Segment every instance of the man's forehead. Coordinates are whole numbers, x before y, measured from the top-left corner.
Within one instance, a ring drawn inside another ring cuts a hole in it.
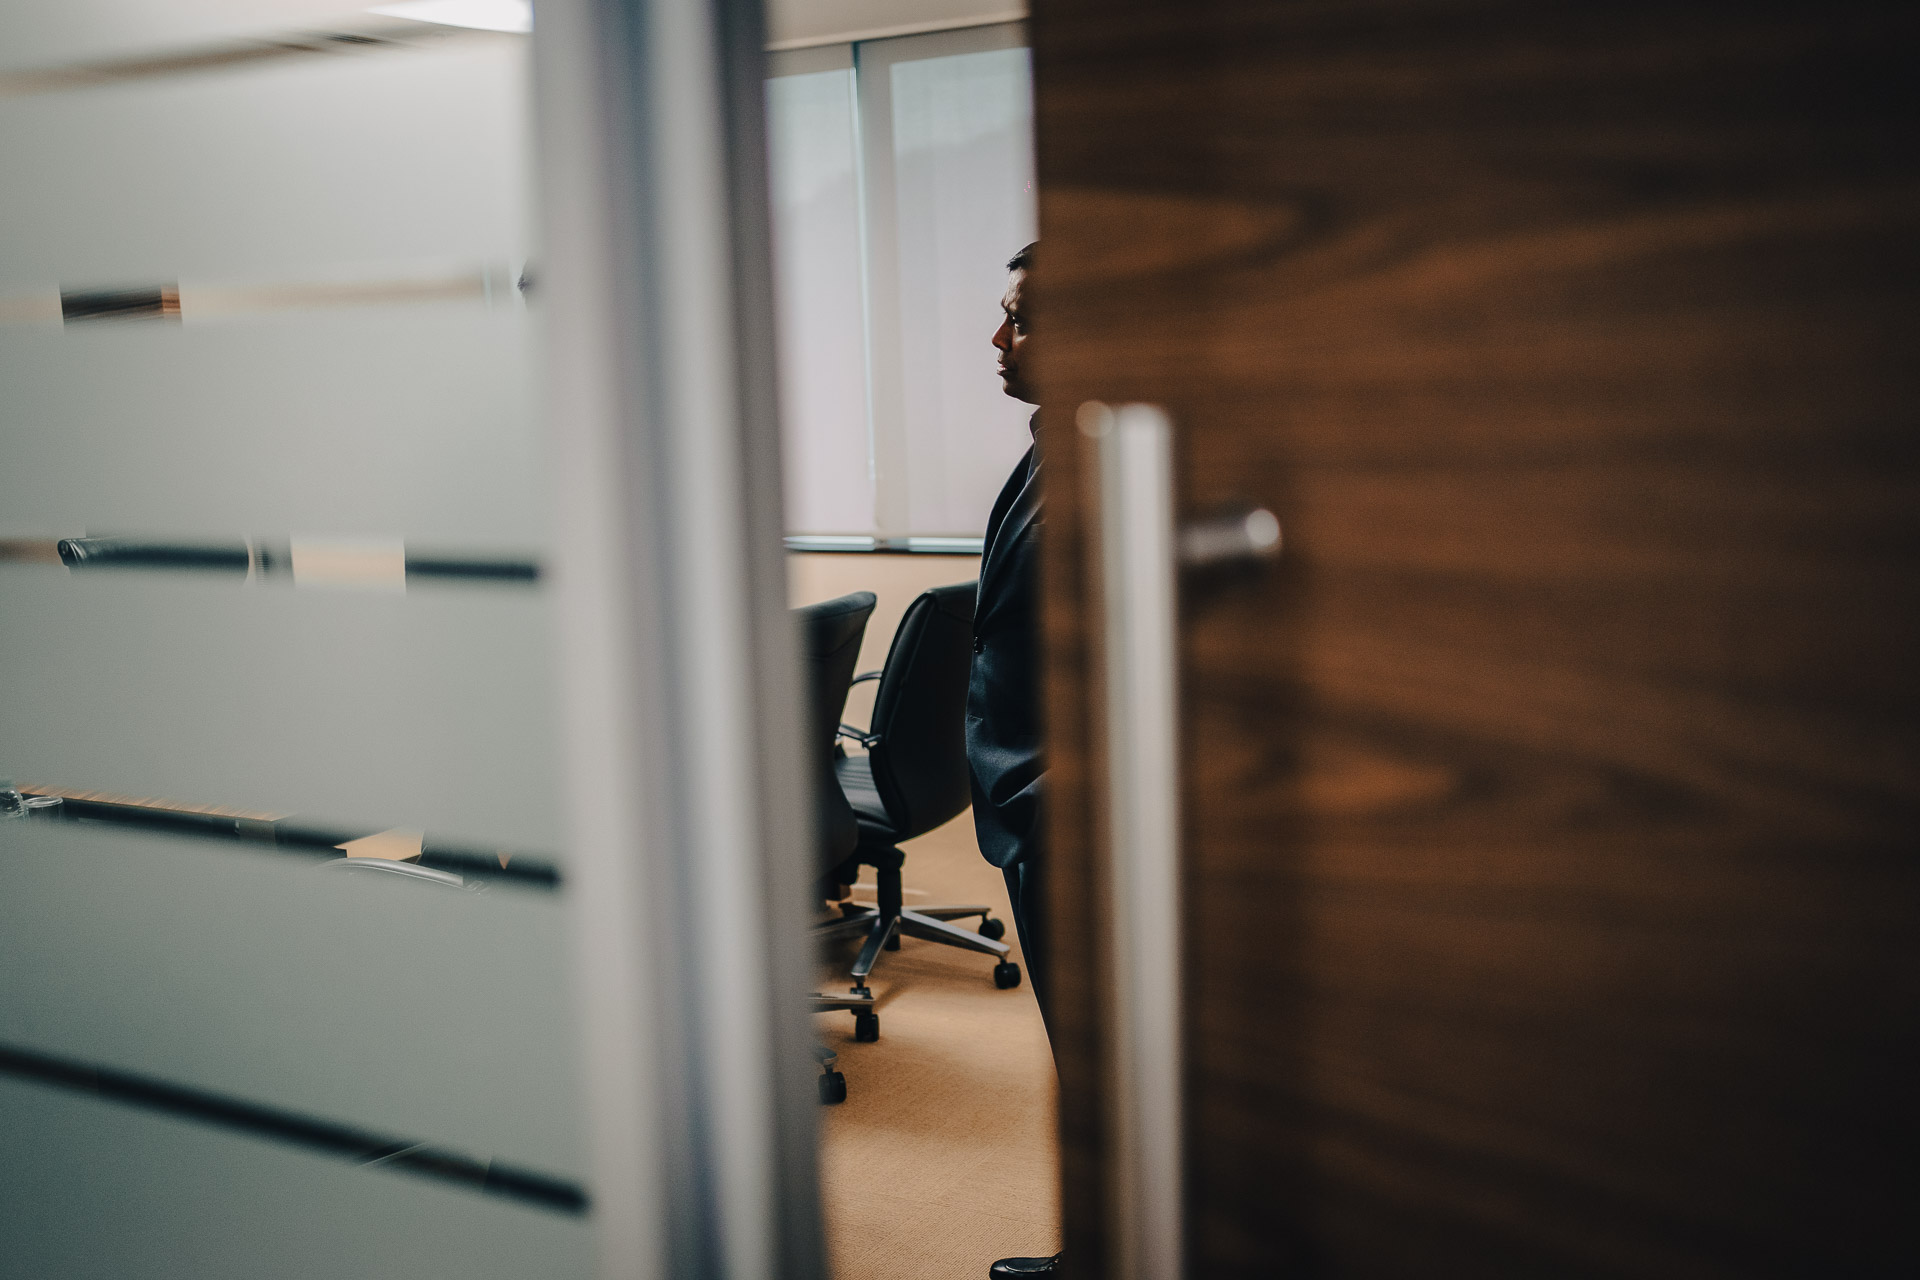
[[[1002,300],[1003,309],[1010,313],[1016,312],[1019,308],[1022,298],[1023,287],[1026,277],[1026,270],[1020,269],[1011,273],[1008,286]]]

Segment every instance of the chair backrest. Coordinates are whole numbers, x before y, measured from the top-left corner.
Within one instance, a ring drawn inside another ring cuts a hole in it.
[[[868,750],[875,785],[900,840],[932,830],[965,810],[971,799],[965,744],[965,711],[972,655],[972,622],[977,583],[969,582],[931,589],[912,602],[896,631],[879,684],[868,732],[875,740]]]
[[[806,750],[815,776],[818,864],[823,872],[838,866],[854,853],[858,843],[857,820],[834,774],[836,736],[857,664],[865,629],[877,601],[873,593],[861,591],[793,610],[799,625],[806,685]]]

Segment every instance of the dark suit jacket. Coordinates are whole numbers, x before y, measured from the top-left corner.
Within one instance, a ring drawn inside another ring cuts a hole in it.
[[[1037,586],[1041,521],[1039,467],[1030,448],[1002,489],[988,522],[974,622],[974,646],[966,715],[966,744],[972,784],[974,818],[979,846],[988,861],[1005,869],[1033,857],[1042,838],[1040,809],[1044,768],[1041,751]]]

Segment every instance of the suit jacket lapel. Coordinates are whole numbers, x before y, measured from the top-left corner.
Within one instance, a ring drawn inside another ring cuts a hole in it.
[[[1031,446],[1010,474],[996,498],[986,526],[983,548],[983,577],[986,564],[990,562],[1000,541],[1000,534],[1030,477],[1032,454]]]
[[[1002,495],[1003,501],[1011,490],[1014,496],[996,526],[990,529],[990,541],[986,547],[982,570],[980,600],[987,600],[990,587],[1004,570],[1020,540],[1032,525],[1039,511],[1039,467],[1032,464],[1032,450],[1015,471]],[[996,515],[1000,515],[1001,504],[996,502]]]

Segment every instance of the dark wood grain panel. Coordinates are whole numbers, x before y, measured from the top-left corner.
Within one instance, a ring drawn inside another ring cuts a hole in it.
[[[1282,514],[1289,558],[1268,580],[1196,586],[1183,604],[1193,1270],[1203,1275],[1904,1275],[1920,1271],[1912,1214],[1920,1012],[1920,379],[1911,333],[1920,277],[1920,130],[1911,89],[1920,18],[1910,7],[1844,4],[1551,6],[1454,0],[1253,4],[1038,0],[1034,9],[1044,264],[1036,289],[1050,422],[1084,399],[1155,401],[1174,411],[1185,506],[1254,499]],[[1050,430],[1048,592],[1057,926],[1065,937],[1057,1022],[1070,1253],[1080,1275],[1101,1274],[1102,1195],[1093,792],[1099,734],[1090,714],[1080,445]]]

